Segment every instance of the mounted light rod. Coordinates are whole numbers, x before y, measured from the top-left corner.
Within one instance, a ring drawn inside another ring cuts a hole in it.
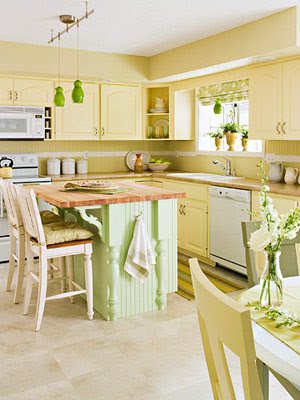
[[[67,33],[74,27],[78,24],[85,19],[89,19],[87,18],[94,13],[94,9],[88,11],[81,17],[76,20],[76,21],[69,25],[68,23],[67,28],[60,32],[55,36],[51,37],[52,38],[48,41],[48,45],[52,43],[64,34]]]

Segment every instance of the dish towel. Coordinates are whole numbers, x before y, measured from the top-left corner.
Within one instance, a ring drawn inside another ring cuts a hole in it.
[[[153,251],[151,245],[150,241],[147,234],[145,225],[140,215],[136,220],[133,236],[128,252],[124,268],[126,272],[135,278],[141,281],[141,282],[145,282],[149,274],[151,266],[156,263]]]

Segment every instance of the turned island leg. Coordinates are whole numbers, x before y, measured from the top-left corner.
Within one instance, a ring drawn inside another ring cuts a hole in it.
[[[109,291],[108,310],[109,320],[113,321],[117,320],[119,303],[118,294],[120,274],[119,267],[119,260],[120,246],[110,246],[108,252],[108,281]]]
[[[167,240],[158,240],[156,247],[157,252],[156,263],[157,287],[157,291],[156,302],[159,310],[165,309],[167,304],[167,299],[165,285],[165,274],[167,263]]]

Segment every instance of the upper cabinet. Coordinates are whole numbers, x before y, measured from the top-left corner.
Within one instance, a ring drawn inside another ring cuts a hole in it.
[[[141,87],[136,85],[101,84],[101,140],[137,140],[141,138]]]
[[[185,90],[175,91],[174,98],[174,140],[191,140],[194,138],[195,126],[195,89],[189,89]]]
[[[250,108],[249,129],[251,139],[286,140],[293,140],[300,139],[300,116],[298,108],[298,99],[300,87],[300,61],[296,60],[280,64],[275,64],[268,66],[260,67],[253,69],[250,78]]]
[[[65,107],[55,107],[56,133],[55,138],[58,140],[99,140],[99,85],[91,83],[83,83],[84,97],[83,103],[79,104],[73,103],[71,96],[73,88],[73,82],[60,82],[64,90],[65,100]]]
[[[0,105],[18,105],[31,106],[29,105],[38,106],[51,106],[53,97],[53,82],[51,81],[34,79],[17,79],[2,77],[0,80]]]

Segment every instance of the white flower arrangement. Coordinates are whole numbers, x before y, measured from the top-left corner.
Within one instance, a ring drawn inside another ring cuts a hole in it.
[[[261,219],[260,228],[252,233],[249,243],[249,245],[252,250],[259,251],[275,252],[280,251],[281,246],[284,239],[288,239],[290,240],[295,238],[300,228],[300,209],[297,207],[291,210],[286,214],[279,215],[274,206],[273,201],[267,194],[270,189],[268,185],[266,185],[267,178],[265,174],[263,161],[257,166],[261,169],[258,175],[262,183],[261,190],[259,194],[259,206],[260,204],[259,212]]]

